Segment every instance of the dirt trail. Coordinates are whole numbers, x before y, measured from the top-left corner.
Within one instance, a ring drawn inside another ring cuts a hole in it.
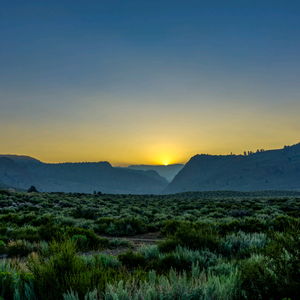
[[[131,236],[122,236],[114,237],[103,235],[99,236],[104,237],[110,240],[113,240],[117,238],[119,240],[125,239],[131,242],[132,242],[132,244],[133,248],[124,247],[120,247],[113,249],[105,249],[100,252],[105,253],[109,255],[113,255],[115,256],[121,253],[125,253],[127,250],[131,249],[135,252],[137,252],[137,249],[144,244],[147,245],[153,245],[157,244],[158,241],[162,241],[164,239],[158,238],[158,233],[145,233],[147,234],[142,234]]]

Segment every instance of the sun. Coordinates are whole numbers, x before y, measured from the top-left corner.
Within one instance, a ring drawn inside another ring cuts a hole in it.
[[[168,166],[170,163],[170,159],[166,158],[162,159],[161,161],[164,166]]]

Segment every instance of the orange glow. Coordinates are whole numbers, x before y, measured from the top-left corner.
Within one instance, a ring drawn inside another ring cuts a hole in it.
[[[117,100],[113,100],[115,105],[111,107],[102,106],[80,107],[78,112],[76,106],[70,108],[71,112],[67,114],[46,111],[46,117],[41,120],[41,117],[31,118],[25,114],[20,116],[0,111],[0,118],[1,154],[29,155],[47,163],[70,162],[88,162],[107,161],[116,166],[124,166],[134,164],[166,165],[180,163],[186,163],[193,156],[197,154],[240,154],[247,150],[266,149],[278,149],[286,145],[298,143],[300,126],[298,113],[300,108],[300,103],[283,107],[266,118],[264,110],[259,107],[257,109],[244,107],[239,108],[229,103],[224,104],[220,102],[217,109],[202,105],[200,101],[192,106],[173,103],[169,105],[162,102],[154,106],[151,101],[141,103]],[[281,127],[276,126],[280,120]]]

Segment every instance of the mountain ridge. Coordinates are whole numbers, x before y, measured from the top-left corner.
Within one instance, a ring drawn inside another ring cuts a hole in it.
[[[300,143],[290,146],[286,146],[282,149],[277,149],[254,153],[247,155],[212,155],[200,154],[193,156],[181,171],[177,174],[173,180],[162,193],[175,193],[187,191],[204,191],[227,190],[245,191],[282,189],[285,190],[300,190]]]
[[[165,178],[170,182],[171,182],[178,173],[184,166],[184,164],[180,164],[160,165],[148,165],[142,164],[140,165],[131,165],[127,167],[127,169],[140,170],[146,171],[150,170],[154,170],[155,171],[161,176]]]
[[[6,155],[0,155],[0,184],[21,189],[27,189],[34,184],[39,191],[80,192],[91,193],[96,190],[105,193],[140,194],[170,194],[191,191],[221,191],[225,190],[238,191],[277,190],[289,190],[300,191],[300,143],[294,145],[272,150],[260,151],[246,155],[218,155],[198,154],[192,157],[186,165],[177,164],[171,165],[171,169],[167,166],[133,165],[126,168],[114,167],[107,161],[97,162],[48,164],[28,156]],[[174,172],[174,168],[180,169],[170,183],[155,170],[146,170],[152,167],[156,167],[161,170],[166,170]]]
[[[109,162],[69,163],[49,164],[33,161],[29,159],[24,160],[22,157],[14,157],[16,160],[0,155],[0,183],[17,188],[28,189],[32,184],[40,191],[80,192],[91,193],[94,191],[100,191],[104,193],[141,194],[156,194],[161,192],[161,190],[167,186],[167,182],[164,182],[146,173],[125,171],[113,168]],[[19,161],[18,164],[15,160]]]

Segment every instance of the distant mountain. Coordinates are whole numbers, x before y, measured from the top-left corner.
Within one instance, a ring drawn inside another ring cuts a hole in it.
[[[86,163],[71,163],[47,164],[28,156],[0,155],[0,187],[9,187],[26,190],[33,184],[39,191],[52,192],[81,192],[90,193],[94,191],[106,193],[139,194],[157,194],[178,193],[188,191],[217,191],[221,190],[242,191],[281,190],[289,190],[300,191],[300,143],[292,146],[286,146],[282,149],[272,150],[245,155],[195,155],[185,166],[180,164],[167,166],[133,165],[126,168],[114,168],[108,162]],[[165,178],[169,179],[175,176],[169,185]]]
[[[139,170],[145,171],[152,170],[156,171],[160,176],[165,177],[170,183],[173,179],[184,166],[184,164],[172,164],[170,165],[165,166],[163,165],[131,165],[127,167],[128,169]]]
[[[5,154],[0,154],[0,157],[4,157],[9,158],[13,160],[20,165],[25,165],[33,163],[39,163],[41,164],[42,162],[32,157],[28,156],[24,156]]]
[[[41,185],[45,183],[38,175],[34,174],[28,170],[26,166],[22,166],[18,164],[13,160],[9,158],[5,157],[0,157],[0,183],[5,186],[22,189],[28,189],[35,182],[37,188],[41,188]]]
[[[154,178],[164,183],[164,184],[168,184],[169,183],[167,179],[166,178],[159,175],[157,171],[151,170],[144,171],[142,170],[137,170],[126,168],[119,167],[115,167],[115,169],[119,169],[127,172],[136,173],[140,174],[145,175],[151,178]]]
[[[206,191],[227,190],[246,191],[269,190],[296,190],[300,191],[300,143],[292,146],[286,146],[282,149],[265,151],[251,154],[246,156],[238,155],[219,156],[211,155],[195,155],[176,176],[163,193],[177,193],[187,191]]]
[[[38,160],[15,156],[11,159],[12,156],[5,155],[5,157],[0,156],[0,182],[7,185],[18,188],[27,189],[33,184],[39,191],[83,192],[91,193],[95,190],[105,193],[144,194],[156,194],[161,192],[167,185],[166,180],[154,178],[160,175],[150,177],[149,174],[138,172],[131,172],[127,170],[117,169],[113,168],[108,162],[88,163],[72,163],[50,164],[43,163]]]

